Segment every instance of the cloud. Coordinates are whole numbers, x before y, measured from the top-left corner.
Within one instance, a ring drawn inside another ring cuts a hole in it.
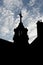
[[[34,5],[36,0],[30,0],[28,4],[29,6],[33,6]]]
[[[12,28],[14,21],[13,13],[9,10],[4,9],[6,8],[0,7],[0,16],[1,14],[0,19],[0,33],[4,36],[8,34],[11,30],[12,29],[14,28]]]
[[[3,36],[4,36],[9,33],[9,29],[5,27],[2,27],[1,30]]]
[[[4,4],[5,8],[6,8],[10,10],[17,10],[22,8],[23,4],[22,0],[11,0],[7,1],[9,0],[4,0]]]

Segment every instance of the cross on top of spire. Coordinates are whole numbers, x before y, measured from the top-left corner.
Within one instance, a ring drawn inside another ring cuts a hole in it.
[[[19,15],[20,17],[20,22],[22,22],[22,15],[21,10]]]
[[[20,17],[22,17],[22,14],[20,10],[20,15],[19,13]]]

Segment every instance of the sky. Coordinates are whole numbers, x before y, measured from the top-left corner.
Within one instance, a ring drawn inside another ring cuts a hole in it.
[[[23,18],[22,17],[23,26],[24,24],[25,28],[29,29],[28,30],[27,34],[29,38],[29,40],[28,40],[31,45],[32,41],[34,41],[34,40],[37,36],[37,24],[36,24],[38,20],[42,20],[43,22],[43,0],[0,0],[0,38],[13,42],[14,29],[19,25],[20,19],[19,15],[20,11],[21,10]]]

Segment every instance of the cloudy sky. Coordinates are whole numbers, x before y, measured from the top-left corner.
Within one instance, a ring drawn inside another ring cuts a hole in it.
[[[19,14],[20,10],[22,11],[23,19],[22,20],[24,21],[22,21],[24,25],[28,30],[28,33],[27,33],[30,39],[29,40],[30,44],[37,36],[37,24],[36,26],[37,21],[42,19],[43,22],[43,0],[0,0],[0,38],[7,40],[12,42],[13,40],[14,31],[13,33],[14,27],[15,29],[18,25],[20,21],[18,14]]]

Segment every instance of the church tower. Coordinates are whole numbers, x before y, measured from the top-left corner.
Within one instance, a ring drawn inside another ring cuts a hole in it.
[[[29,46],[28,39],[29,39],[27,33],[28,29],[27,31],[27,28],[24,28],[22,21],[22,16],[21,11],[19,15],[20,17],[20,22],[17,28],[15,29],[14,30],[15,34],[13,38],[14,42],[14,43],[16,46],[17,47],[21,48],[28,47]]]

